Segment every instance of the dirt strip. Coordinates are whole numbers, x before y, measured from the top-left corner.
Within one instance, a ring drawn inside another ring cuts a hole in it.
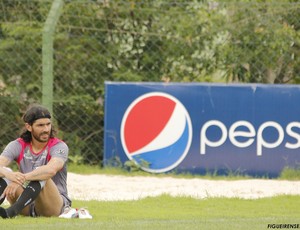
[[[155,177],[132,176],[134,177],[107,175],[84,175],[68,173],[68,187],[70,198],[78,200],[97,200],[106,201],[129,200],[134,200],[166,194],[173,196],[185,196],[203,199],[213,197],[241,198],[246,199],[256,199],[265,197],[269,197],[281,195],[300,195],[300,181],[292,181],[257,179],[236,180],[232,181],[199,179],[197,178],[189,179],[185,179],[166,177],[161,178]]]

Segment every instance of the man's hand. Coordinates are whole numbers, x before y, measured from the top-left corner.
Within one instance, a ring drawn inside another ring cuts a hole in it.
[[[7,186],[2,194],[1,194],[0,198],[1,200],[4,196],[5,197],[9,198],[9,200],[13,200],[16,199],[16,194],[17,190],[20,186],[20,184],[13,182],[11,183]]]
[[[6,178],[12,182],[14,182],[19,185],[23,185],[23,184],[26,180],[25,175],[23,173],[19,172],[14,172],[7,170],[7,172],[5,172],[5,176],[4,174],[5,178]]]

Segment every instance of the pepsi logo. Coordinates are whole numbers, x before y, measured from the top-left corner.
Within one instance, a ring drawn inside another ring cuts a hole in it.
[[[179,100],[169,94],[157,92],[152,92],[143,95],[134,100],[129,106],[123,116],[121,126],[121,138],[122,146],[128,158],[140,165],[143,170],[150,172],[159,173],[168,171],[173,169],[182,162],[189,150],[192,138],[192,128],[190,116],[185,108]],[[143,162],[147,162],[147,167],[143,167]]]

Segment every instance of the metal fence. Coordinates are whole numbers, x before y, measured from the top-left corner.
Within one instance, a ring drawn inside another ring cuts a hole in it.
[[[299,51],[300,3],[287,1],[250,1],[166,1],[150,0],[146,1],[72,0],[0,0],[0,151],[11,140],[17,137],[22,123],[20,117],[29,104],[36,102],[45,104],[54,114],[59,136],[70,145],[70,160],[76,163],[101,164],[103,151],[104,99],[104,81],[200,82],[286,83],[297,84],[300,80]]]

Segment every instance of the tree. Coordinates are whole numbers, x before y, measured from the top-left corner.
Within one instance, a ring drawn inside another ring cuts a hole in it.
[[[268,3],[243,3],[232,5],[226,8],[226,20],[224,24],[227,32],[227,41],[220,49],[223,54],[221,64],[226,72],[225,76],[228,81],[233,81],[257,83],[290,83],[297,82],[299,78],[299,74],[296,67],[299,66],[298,54],[298,32],[294,24],[287,18],[296,18],[298,14],[298,5],[283,3],[272,4]]]

